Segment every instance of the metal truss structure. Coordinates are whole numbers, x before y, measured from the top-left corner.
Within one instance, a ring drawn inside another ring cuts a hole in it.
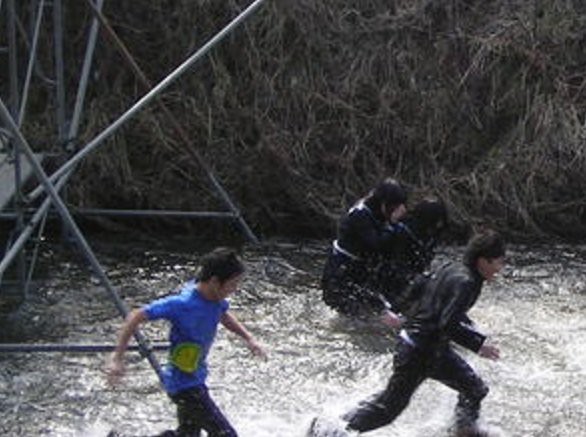
[[[0,249],[0,303],[9,294],[17,294],[25,300],[31,281],[39,242],[49,210],[54,210],[114,302],[121,316],[126,317],[128,310],[107,276],[60,194],[78,165],[86,156],[99,147],[133,116],[153,102],[167,87],[187,72],[215,46],[259,9],[264,0],[255,0],[222,29],[158,83],[152,84],[109,24],[102,12],[106,0],[84,0],[94,13],[88,30],[85,54],[78,80],[73,109],[66,108],[66,90],[64,53],[63,10],[65,0],[0,0],[0,32],[4,31],[6,35],[4,47],[0,47],[0,62],[4,56],[7,73],[1,75],[8,96],[0,96],[0,218],[14,225],[10,237]],[[86,144],[68,152],[68,160],[49,176],[42,166],[43,155],[34,151],[23,133],[30,90],[35,80],[50,82],[56,104],[55,116],[58,141],[68,146],[78,136],[96,45],[102,33],[116,46],[145,89],[145,94],[107,127]],[[187,147],[195,161],[200,164],[207,178],[226,207],[226,211],[214,212],[131,210],[91,210],[89,214],[140,216],[155,216],[222,219],[236,221],[248,239],[255,244],[258,240],[243,218],[239,210],[205,161],[195,148]],[[37,59],[41,29],[51,19],[52,28],[54,69],[50,76],[38,68]],[[161,101],[156,101],[159,109],[180,140],[189,144],[189,139],[185,131]],[[140,350],[159,374],[160,368],[145,339],[139,331],[135,336]],[[49,350],[78,351],[104,350],[109,346],[95,347],[64,345],[54,345]],[[0,345],[0,352],[47,350],[26,345]],[[32,12],[28,28],[22,23],[20,11],[26,6]],[[26,193],[23,189],[26,177],[35,178],[39,186]],[[12,278],[3,280],[10,266]],[[29,206],[40,202],[40,206],[33,208]]]

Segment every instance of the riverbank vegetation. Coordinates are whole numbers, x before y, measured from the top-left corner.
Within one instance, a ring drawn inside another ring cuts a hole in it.
[[[206,160],[256,233],[268,235],[331,237],[339,214],[384,176],[393,176],[409,185],[414,199],[430,192],[446,200],[456,228],[486,221],[516,237],[548,239],[559,236],[573,241],[586,237],[586,4],[577,0],[449,0],[352,0],[267,0],[260,9],[160,97],[190,139],[184,142],[158,105],[152,103],[79,167],[68,192],[70,202],[83,206],[199,210],[223,208],[199,164],[197,154]],[[106,2],[104,12],[113,28],[150,79],[157,83],[247,6],[245,1],[154,0],[147,2]],[[113,42],[102,33],[78,144],[82,146],[146,92]],[[71,72],[79,71],[91,11],[84,2],[65,2]],[[52,99],[36,99],[38,120],[51,117]],[[53,134],[37,127],[26,134],[41,148]],[[67,79],[74,85],[77,72]]]

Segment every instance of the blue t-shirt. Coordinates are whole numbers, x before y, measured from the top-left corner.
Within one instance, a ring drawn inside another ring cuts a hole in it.
[[[222,315],[230,308],[227,300],[211,301],[203,298],[197,290],[195,281],[186,282],[178,294],[173,295],[154,301],[143,308],[149,320],[165,319],[171,323],[169,338],[170,342],[170,362],[163,368],[163,381],[166,391],[171,395],[186,389],[198,386],[204,386],[208,372],[207,365],[207,357],[214,340],[218,325]]]

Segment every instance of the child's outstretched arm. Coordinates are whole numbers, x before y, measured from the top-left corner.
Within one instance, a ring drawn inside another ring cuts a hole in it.
[[[117,345],[115,350],[110,356],[106,367],[108,382],[113,385],[117,384],[124,374],[125,370],[124,355],[131,337],[141,323],[147,320],[147,317],[145,313],[142,309],[135,309],[128,314],[119,332]]]
[[[260,344],[258,344],[254,338],[238,320],[234,315],[227,311],[221,318],[221,322],[224,327],[244,339],[247,345],[253,354],[261,357],[267,360],[267,354]]]

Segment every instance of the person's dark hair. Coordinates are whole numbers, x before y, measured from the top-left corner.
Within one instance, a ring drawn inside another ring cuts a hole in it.
[[[230,248],[220,247],[210,252],[202,257],[198,271],[197,276],[198,281],[206,281],[215,276],[222,283],[233,278],[243,273],[245,269],[243,264],[236,252],[236,251]]]
[[[392,209],[407,202],[407,193],[403,186],[396,180],[392,178],[386,178],[373,189],[365,199],[365,203],[373,210],[378,211],[383,203]]]
[[[421,236],[438,235],[447,225],[448,218],[447,209],[444,203],[439,199],[431,197],[426,197],[415,204],[414,206],[408,214],[406,220],[409,226],[413,228],[413,231]]]
[[[505,255],[505,243],[503,237],[496,231],[488,229],[474,235],[468,242],[464,255],[464,263],[469,266],[475,266],[476,262],[479,258],[493,259],[501,257]]]

